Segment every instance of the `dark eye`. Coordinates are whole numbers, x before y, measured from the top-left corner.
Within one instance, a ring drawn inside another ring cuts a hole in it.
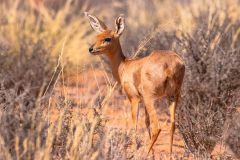
[[[106,38],[105,37],[104,42],[111,42],[111,38]]]

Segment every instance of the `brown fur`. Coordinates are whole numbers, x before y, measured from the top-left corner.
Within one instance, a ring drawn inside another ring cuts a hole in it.
[[[175,128],[175,113],[178,100],[180,95],[180,91],[184,76],[185,68],[183,60],[175,52],[169,51],[158,50],[153,52],[147,56],[143,58],[136,59],[130,60],[126,59],[122,52],[121,45],[120,46],[118,31],[114,32],[110,30],[106,30],[96,36],[96,42],[93,46],[94,50],[95,49],[100,51],[93,54],[105,54],[108,58],[111,64],[112,70],[113,75],[117,81],[121,84],[125,91],[131,103],[132,107],[132,116],[135,129],[137,129],[138,104],[142,99],[145,104],[146,118],[145,120],[148,130],[151,141],[148,148],[148,154],[157,139],[160,132],[159,124],[156,111],[155,112],[154,101],[163,97],[167,97],[170,102],[171,129],[170,136],[170,147],[169,149],[171,155],[172,151],[173,136]],[[103,42],[104,38],[108,37],[112,38],[112,41],[106,45]],[[116,28],[120,28],[120,26]]]

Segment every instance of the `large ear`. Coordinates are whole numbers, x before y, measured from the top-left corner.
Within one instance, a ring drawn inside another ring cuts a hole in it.
[[[116,31],[115,31],[119,36],[123,33],[124,29],[125,21],[123,17],[122,16],[118,16],[120,17],[116,18],[115,23],[116,27]]]
[[[96,32],[101,33],[106,30],[107,30],[107,26],[100,20],[95,16],[88,14],[88,12],[84,12],[85,16],[87,17],[89,21],[91,26]]]

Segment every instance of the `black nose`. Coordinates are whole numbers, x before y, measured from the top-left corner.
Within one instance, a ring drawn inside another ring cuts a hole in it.
[[[90,48],[89,49],[90,54],[93,50],[93,47],[92,47]]]

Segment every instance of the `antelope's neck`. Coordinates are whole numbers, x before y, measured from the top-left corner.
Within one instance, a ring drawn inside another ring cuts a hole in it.
[[[120,83],[120,77],[118,72],[120,65],[124,62],[125,58],[124,54],[123,53],[119,42],[119,46],[116,49],[111,52],[113,53],[109,53],[108,56],[108,57],[110,61],[112,72],[113,76],[115,79],[116,80]]]

